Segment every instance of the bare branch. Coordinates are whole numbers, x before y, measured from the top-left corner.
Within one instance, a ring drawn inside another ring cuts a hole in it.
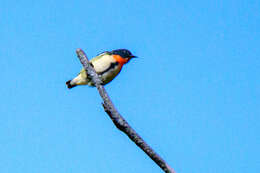
[[[175,173],[175,172],[158,154],[143,140],[118,112],[112,102],[107,93],[105,89],[101,84],[102,82],[95,70],[91,65],[86,55],[82,49],[77,49],[76,52],[79,59],[83,66],[86,71],[87,75],[90,76],[91,79],[95,85],[99,92],[99,93],[102,98],[104,102],[102,104],[106,113],[107,113],[115,125],[119,130],[123,132],[139,147],[164,171],[167,173]]]

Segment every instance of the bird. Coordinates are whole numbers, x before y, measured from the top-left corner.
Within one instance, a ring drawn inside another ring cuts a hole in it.
[[[105,85],[112,81],[120,72],[123,66],[127,63],[133,58],[135,58],[138,56],[133,55],[129,50],[125,49],[118,49],[110,51],[106,51],[97,55],[97,56],[90,60],[91,65],[92,65],[97,73],[100,76],[102,83],[100,84]],[[75,87],[79,85],[82,85],[95,86],[93,82],[91,80],[87,75],[85,69],[83,68],[78,75],[74,78],[66,82],[67,88],[70,89]]]

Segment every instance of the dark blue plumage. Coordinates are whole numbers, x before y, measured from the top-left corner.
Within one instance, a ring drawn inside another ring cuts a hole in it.
[[[129,50],[125,49],[117,49],[110,52],[112,54],[119,55],[123,58],[130,58],[128,57],[133,58],[137,56],[132,55],[132,54]]]

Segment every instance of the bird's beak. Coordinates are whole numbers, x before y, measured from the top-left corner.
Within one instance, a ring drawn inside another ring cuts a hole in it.
[[[132,55],[131,58],[139,58],[136,56]]]

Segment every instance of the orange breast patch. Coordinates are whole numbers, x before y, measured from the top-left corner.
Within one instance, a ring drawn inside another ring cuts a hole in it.
[[[127,63],[127,59],[122,58],[120,55],[112,55],[115,60],[122,66],[126,63]]]

